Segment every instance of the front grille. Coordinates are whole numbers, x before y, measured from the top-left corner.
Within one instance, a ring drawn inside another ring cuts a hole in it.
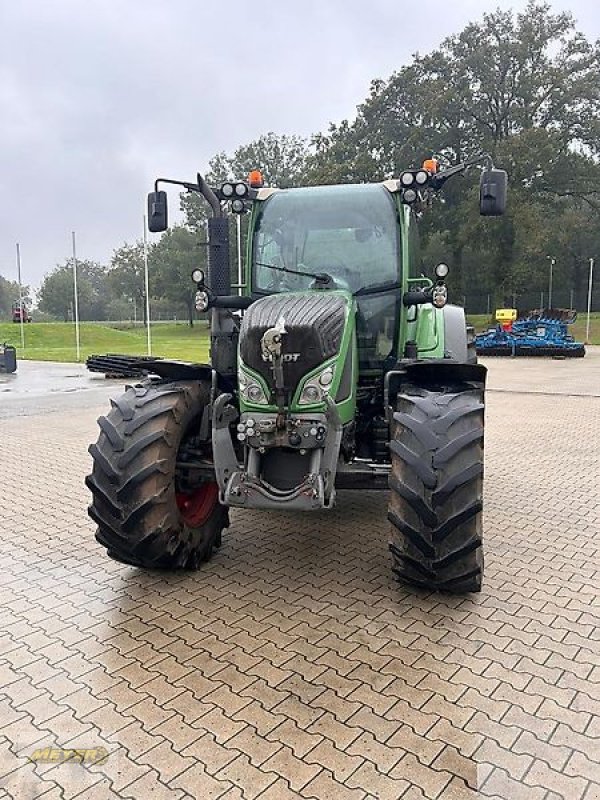
[[[274,384],[270,362],[263,361],[261,353],[261,339],[267,329],[275,326],[280,318],[284,318],[287,333],[283,336],[282,354],[286,355],[299,354],[297,360],[284,360],[284,379],[287,390],[294,389],[305,374],[339,352],[344,328],[347,300],[341,295],[314,292],[309,294],[276,294],[259,299],[249,307],[243,318],[240,335],[240,355],[245,364],[262,375],[272,388]]]

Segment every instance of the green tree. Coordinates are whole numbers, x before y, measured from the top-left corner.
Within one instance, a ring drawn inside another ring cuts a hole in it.
[[[67,321],[73,317],[74,292],[73,259],[67,259],[65,263],[58,266],[45,276],[38,294],[38,303],[40,310],[53,316]],[[100,320],[105,319],[107,299],[106,284],[106,267],[90,260],[77,260],[77,276],[79,315],[81,320]]]
[[[106,278],[106,285],[111,297],[113,307],[118,308],[115,303],[119,301],[134,302],[138,308],[145,324],[147,320],[146,311],[145,281],[144,268],[144,248],[143,243],[138,242],[132,245],[126,244],[115,250],[112,256]]]
[[[567,210],[587,206],[591,215],[600,210],[600,48],[575,30],[571,14],[553,14],[549,4],[531,1],[521,14],[499,10],[483,15],[481,22],[471,24],[427,55],[416,57],[386,80],[375,80],[354,121],[346,121],[313,138],[314,153],[309,160],[309,179],[315,183],[379,180],[394,176],[435,153],[444,163],[454,163],[481,151],[490,151],[498,164],[508,170],[510,183],[509,210],[503,221],[492,223],[477,217],[477,174],[450,181],[444,192],[445,203],[424,218],[424,232],[447,245],[453,266],[453,280],[460,294],[468,288],[463,264],[472,263],[474,251],[481,255],[477,282],[505,292],[536,278],[560,221]]]
[[[304,174],[308,151],[306,140],[298,136],[270,132],[247,144],[239,146],[231,155],[221,152],[216,154],[209,162],[209,169],[205,177],[210,185],[218,186],[227,180],[244,180],[252,169],[260,169],[266,185],[286,188],[304,183]],[[203,229],[208,213],[205,201],[195,193],[182,193],[181,198],[181,207],[185,214],[186,224],[196,229]]]
[[[191,280],[191,273],[194,268],[199,267],[205,268],[205,249],[199,246],[197,233],[184,226],[174,226],[164,233],[159,241],[152,246],[149,255],[149,269],[152,281],[152,285],[158,296],[166,298],[177,304],[184,304],[188,313],[189,325],[193,326],[196,312],[193,298],[194,286]]]
[[[0,317],[11,317],[13,303],[19,301],[19,286],[18,282],[9,280],[0,275]],[[31,306],[32,300],[30,296],[31,291],[29,286],[23,285],[21,289],[22,298],[26,305]]]

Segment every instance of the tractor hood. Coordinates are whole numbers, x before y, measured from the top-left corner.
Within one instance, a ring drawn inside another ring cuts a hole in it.
[[[305,375],[340,352],[346,321],[352,307],[351,295],[346,291],[327,291],[280,293],[267,296],[255,301],[244,314],[240,334],[240,354],[242,362],[262,376],[270,388],[275,388],[271,363],[263,358],[261,343],[264,335],[267,330],[283,324],[282,345],[285,384],[288,391],[293,391]]]

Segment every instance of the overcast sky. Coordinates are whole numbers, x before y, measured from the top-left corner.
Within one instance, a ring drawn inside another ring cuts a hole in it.
[[[269,0],[214,2],[203,0],[0,0],[0,275],[16,279],[15,242],[21,243],[23,281],[38,286],[44,274],[70,254],[71,231],[77,231],[78,256],[107,262],[114,247],[141,237],[146,193],[157,175],[191,180],[217,150],[230,151],[268,131],[305,135],[327,128],[328,122],[354,116],[355,106],[366,97],[372,78],[386,77],[409,60],[414,51],[426,52],[487,10],[525,7],[525,1],[431,0]],[[551,0],[554,10],[571,10],[589,39],[600,37],[600,4],[595,0]],[[178,198],[171,194],[173,210]]]

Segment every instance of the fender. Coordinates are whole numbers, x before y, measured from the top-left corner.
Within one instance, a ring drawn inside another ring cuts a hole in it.
[[[466,319],[463,307],[447,304],[442,311],[443,315],[444,335],[444,356],[459,362],[466,363],[468,359],[466,329]]]
[[[152,373],[169,380],[204,380],[212,383],[213,367],[207,364],[196,363],[173,360],[158,359],[145,359],[143,363],[143,367]],[[226,377],[216,372],[217,378],[217,385],[220,390],[225,391],[232,391],[232,386],[231,381]]]
[[[408,383],[421,386],[434,385],[442,383],[465,383],[484,391],[487,373],[487,368],[480,364],[462,363],[449,359],[443,360],[399,361],[393,370],[386,373],[384,380],[384,405],[387,422],[391,422],[392,416],[394,410],[390,404],[390,398],[394,398],[401,389],[402,385]]]

